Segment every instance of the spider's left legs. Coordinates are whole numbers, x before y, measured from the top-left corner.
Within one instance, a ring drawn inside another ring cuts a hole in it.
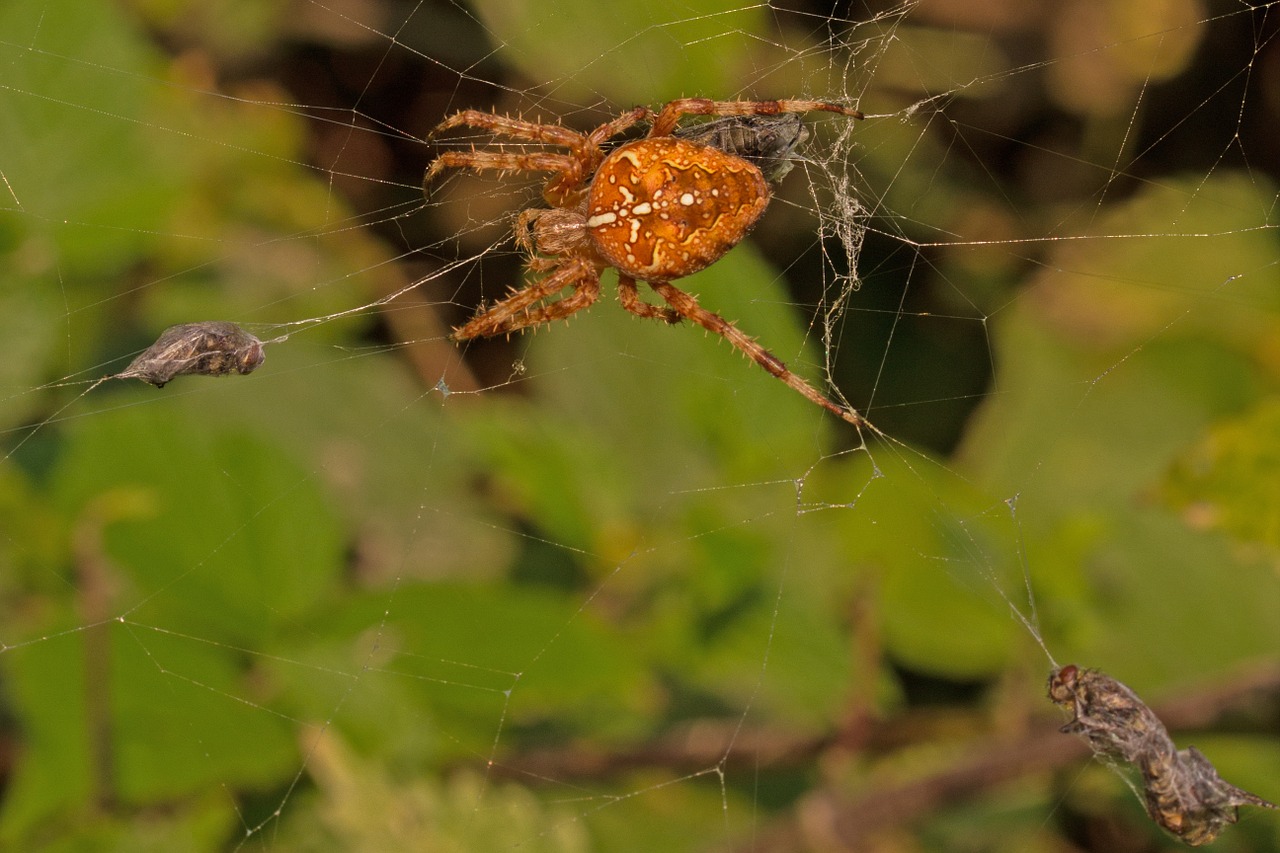
[[[651,287],[680,315],[721,336],[766,370],[811,401],[855,426],[870,426],[857,411],[837,404],[826,398],[801,377],[791,372],[782,361],[739,329],[732,323],[702,307],[693,296],[665,282],[650,282]]]
[[[575,259],[567,261],[552,273],[507,297],[462,326],[455,328],[451,337],[457,341],[504,334],[564,317],[591,304],[599,293],[599,274],[595,267],[587,261]],[[534,304],[569,286],[575,287],[575,292],[550,305],[534,310]]]
[[[717,101],[705,98],[685,98],[672,101],[665,105],[652,125],[649,136],[657,137],[670,135],[683,115],[741,116],[746,115],[772,115],[818,111],[834,112],[855,118],[864,118],[860,111],[847,106],[831,102],[802,99],[759,101]]]

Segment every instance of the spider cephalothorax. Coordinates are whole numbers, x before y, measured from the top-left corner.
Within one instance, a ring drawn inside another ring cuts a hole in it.
[[[456,340],[505,334],[567,317],[593,303],[599,294],[601,272],[610,267],[617,269],[620,302],[631,314],[675,323],[684,317],[718,334],[805,397],[857,426],[865,423],[856,411],[828,400],[771,353],[722,317],[703,308],[692,295],[669,284],[714,263],[746,236],[768,206],[771,196],[769,180],[778,181],[790,168],[793,151],[808,136],[797,114],[810,111],[826,111],[861,118],[859,111],[832,103],[804,100],[722,102],[692,97],[667,103],[655,117],[646,107],[633,109],[583,135],[565,128],[471,110],[458,112],[437,127],[435,133],[463,125],[522,140],[563,146],[568,152],[449,151],[440,155],[427,171],[426,183],[446,167],[554,172],[542,194],[551,207],[525,210],[516,220],[517,241],[530,255],[530,269],[546,274],[453,331]],[[649,135],[604,152],[602,144],[643,120],[653,120]],[[640,299],[636,281],[646,281],[668,304],[660,308]],[[678,119],[689,114],[727,117],[677,132]],[[571,292],[555,301],[547,300],[569,287]]]

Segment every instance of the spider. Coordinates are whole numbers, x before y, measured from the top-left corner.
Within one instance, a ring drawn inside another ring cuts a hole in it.
[[[500,335],[564,319],[597,301],[602,271],[616,268],[621,306],[636,316],[675,323],[685,318],[721,336],[771,374],[813,402],[857,427],[867,423],[855,410],[830,401],[734,324],[701,306],[694,296],[670,284],[716,262],[746,236],[767,207],[772,194],[762,165],[776,181],[790,168],[791,153],[808,135],[797,118],[788,121],[788,115],[820,110],[862,119],[860,111],[838,104],[812,100],[733,101],[687,98],[668,102],[655,116],[648,108],[636,107],[584,134],[562,127],[473,110],[458,111],[435,128],[432,135],[461,126],[479,128],[498,136],[562,146],[568,153],[485,150],[442,152],[426,172],[424,186],[446,168],[552,172],[542,194],[549,207],[525,209],[514,222],[517,244],[529,254],[528,269],[545,275],[512,293],[452,332],[456,341]],[[603,143],[645,120],[652,122],[648,135],[604,152]],[[707,125],[677,131],[678,120],[687,115],[723,116]],[[667,302],[664,307],[641,300],[636,281],[645,281]],[[572,291],[552,302],[546,301],[567,288]]]

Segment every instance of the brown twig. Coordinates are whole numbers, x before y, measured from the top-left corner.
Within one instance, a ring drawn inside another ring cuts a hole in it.
[[[1060,733],[1061,721],[1045,721],[1017,740],[1008,741],[995,737],[975,746],[969,758],[927,777],[898,784],[869,786],[868,792],[852,797],[829,789],[805,798],[792,813],[753,837],[749,849],[755,853],[812,849],[865,850],[871,837],[892,827],[902,825],[947,805],[965,801],[990,788],[1029,775],[1047,772],[1087,758],[1091,754],[1086,741]],[[1172,731],[1208,726],[1227,711],[1264,696],[1280,697],[1280,663],[1273,662],[1241,673],[1229,680],[1200,690],[1181,693],[1178,698],[1156,706],[1154,711]]]
[[[1046,773],[1089,758],[1091,750],[1083,740],[1059,732],[1063,719],[1046,715],[1021,736],[1012,738],[995,733],[974,743],[962,759],[941,770],[914,780],[868,784],[866,792],[854,795],[830,788],[817,790],[801,800],[793,810],[755,832],[747,848],[754,852],[817,849],[865,850],[870,838],[886,830],[908,824],[937,809],[970,799],[998,785],[1035,774]],[[800,737],[772,730],[743,728],[734,722],[690,722],[662,738],[630,751],[602,751],[580,743],[504,757],[492,767],[493,775],[523,780],[601,779],[642,768],[660,767],[692,775],[728,766],[748,766],[760,770],[810,766],[835,750],[855,749],[867,754],[892,751],[904,743],[921,743],[935,733],[928,714],[916,714],[876,723],[856,714],[850,721],[859,731],[837,731],[814,737]],[[1207,727],[1228,711],[1264,697],[1280,698],[1280,663],[1271,663],[1241,672],[1220,684],[1180,692],[1177,697],[1153,708],[1172,732]]]

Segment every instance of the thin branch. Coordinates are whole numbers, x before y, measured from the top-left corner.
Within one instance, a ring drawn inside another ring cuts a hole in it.
[[[831,841],[848,850],[862,849],[870,837],[889,828],[906,824],[938,809],[971,799],[990,788],[1033,774],[1045,773],[1088,758],[1091,750],[1083,739],[1061,734],[1058,721],[1038,724],[1031,732],[1012,742],[993,737],[976,746],[965,760],[932,775],[903,783],[885,786],[871,785],[865,793],[852,797],[830,789],[805,798],[791,813],[752,838],[749,848],[754,853],[831,847]],[[1198,691],[1186,692],[1153,708],[1171,731],[1206,727],[1232,709],[1280,698],[1280,663],[1273,662],[1237,674],[1234,678]],[[823,838],[825,845],[810,843]]]
[[[804,797],[790,812],[761,827],[744,848],[757,853],[811,849],[862,849],[871,836],[897,826],[906,825],[936,810],[972,799],[997,786],[1031,775],[1047,773],[1090,758],[1086,741],[1059,732],[1063,719],[1046,714],[1021,736],[1013,738],[994,733],[974,743],[961,760],[934,773],[905,782],[868,783],[866,792],[851,796],[843,790],[823,789]],[[880,723],[852,714],[847,728],[815,737],[801,737],[773,730],[744,728],[732,721],[692,722],[632,751],[604,751],[582,742],[508,756],[493,764],[492,774],[523,781],[609,778],[638,769],[662,768],[691,776],[715,767],[752,767],[754,772],[814,766],[838,752],[874,755],[936,739],[935,714],[915,713]],[[1229,711],[1280,699],[1280,662],[1271,662],[1240,673],[1218,684],[1181,692],[1174,698],[1152,707],[1173,732],[1207,728]]]

